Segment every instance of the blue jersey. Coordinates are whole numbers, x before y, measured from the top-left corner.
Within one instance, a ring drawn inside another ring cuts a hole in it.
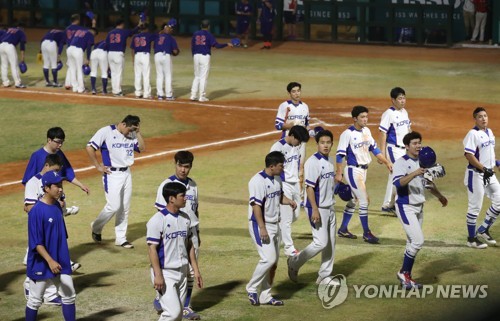
[[[276,14],[275,9],[274,1],[270,0],[265,0],[259,4],[259,6],[261,10],[261,14],[260,18],[261,22],[272,22]],[[272,7],[270,9],[265,3],[265,2],[271,4]]]
[[[108,51],[110,51],[125,52],[127,39],[129,37],[136,33],[139,29],[137,27],[132,30],[116,28],[109,32],[106,38],[106,42],[108,46]]]
[[[65,30],[66,40],[66,44],[69,46],[74,35],[76,31],[87,29],[83,27],[78,25],[70,24]]]
[[[58,49],[58,54],[59,56],[62,52],[63,48],[66,43],[66,36],[65,31],[57,29],[53,29],[51,30],[45,34],[41,41],[42,42],[46,40],[55,41],[57,45]]]
[[[253,10],[252,6],[248,3],[244,4],[240,2],[236,4],[237,19],[237,23],[238,25],[242,24],[247,25],[250,23],[251,17],[250,15],[245,15],[252,12]],[[246,13],[244,14],[241,13]]]
[[[29,180],[43,169],[47,155],[50,154],[42,147],[31,155],[22,180],[22,184],[25,185]],[[70,163],[64,154],[60,149],[56,154],[60,156],[63,162],[61,170],[57,173],[64,177],[70,182],[74,180],[75,174],[73,169]]]
[[[77,30],[74,35],[73,38],[70,43],[70,46],[72,46],[80,48],[84,51],[87,51],[87,59],[90,59],[91,50],[94,43],[94,36],[90,30]]]
[[[133,36],[132,39],[131,43],[130,48],[134,50],[135,53],[142,52],[146,53],[150,53],[151,49],[151,44],[155,38],[156,37],[152,34],[148,32],[142,32]]]
[[[107,45],[105,40],[103,40],[94,45],[94,49],[101,49],[105,51],[109,51],[107,49]]]
[[[192,41],[191,40],[192,55],[196,54],[209,55],[211,54],[211,47],[222,48],[226,47],[228,44],[219,44],[214,37],[209,31],[205,30],[199,30],[193,34]]]
[[[178,50],[178,46],[176,41],[172,35],[168,34],[158,34],[155,39],[154,42],[154,53],[163,52],[163,53],[172,54],[174,49]]]
[[[3,35],[7,32],[6,31],[2,29],[0,29],[0,44],[2,41],[1,40]]]
[[[52,258],[61,265],[61,274],[72,274],[67,238],[67,232],[61,208],[57,201],[53,206],[40,201],[33,206],[28,215],[28,252],[26,273],[28,277],[36,281],[49,279],[55,277],[48,264],[44,258],[38,254],[36,247],[42,244]]]
[[[3,35],[0,40],[0,43],[4,43],[4,42],[12,44],[12,45],[17,46],[17,44],[20,44],[20,50],[23,51],[25,50],[26,39],[26,35],[22,29],[15,27],[17,28],[8,28],[6,32]]]

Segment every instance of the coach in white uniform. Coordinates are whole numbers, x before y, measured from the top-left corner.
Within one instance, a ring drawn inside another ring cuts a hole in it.
[[[98,130],[88,143],[86,149],[92,163],[98,171],[103,173],[103,182],[106,200],[106,204],[96,219],[91,223],[92,235],[93,240],[98,243],[102,241],[101,234],[104,226],[115,214],[115,232],[116,236],[115,245],[127,248],[133,248],[132,244],[128,242],[126,236],[132,191],[132,175],[129,167],[134,164],[134,152],[141,152],[145,150],[145,144],[140,129],[140,117],[128,114],[119,124],[107,126]],[[102,157],[102,164],[97,160],[96,151],[100,149]]]

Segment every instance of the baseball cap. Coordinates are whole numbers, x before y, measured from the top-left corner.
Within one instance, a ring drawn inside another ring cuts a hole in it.
[[[53,184],[57,184],[64,180],[64,177],[63,177],[55,171],[48,171],[41,177],[42,186],[47,186]]]
[[[167,26],[171,28],[174,28],[177,24],[177,22],[175,18],[172,18],[167,22]]]

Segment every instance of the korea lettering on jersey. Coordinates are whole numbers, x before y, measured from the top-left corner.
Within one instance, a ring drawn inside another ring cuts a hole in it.
[[[425,180],[422,176],[418,176],[413,179],[405,186],[401,186],[400,179],[420,168],[418,158],[414,159],[405,154],[395,162],[393,166],[393,183],[397,190],[396,203],[401,204],[422,205],[425,201]]]
[[[100,149],[104,166],[113,167],[128,167],[134,164],[134,151],[139,152],[137,137],[135,137],[135,132],[130,133],[131,137],[130,138],[125,136],[119,132],[115,125],[111,125],[102,128],[96,132],[87,145],[92,147],[96,150]]]
[[[39,172],[29,180],[26,184],[25,189],[25,193],[24,204],[33,205],[42,197],[44,193],[43,191],[42,184],[41,180],[42,176]]]
[[[337,150],[337,156],[346,156],[347,164],[352,166],[363,165],[368,165],[372,160],[369,152],[372,152],[376,157],[380,152],[375,141],[372,136],[369,128],[364,126],[361,130],[357,130],[354,126],[351,126],[341,134]]]
[[[283,124],[289,121],[293,121],[296,122],[296,125],[300,125],[306,127],[309,125],[310,118],[308,105],[300,101],[296,106],[291,100],[287,100],[279,105],[277,114],[275,122],[275,128],[278,130],[282,130]],[[287,136],[287,132],[283,131],[282,136],[283,137]]]
[[[167,209],[163,209],[152,216],[147,223],[147,244],[154,244],[158,245],[157,250],[161,269],[177,269],[180,267],[189,265],[187,249],[189,238],[192,238],[190,220],[188,215],[181,211],[177,214],[171,213]]]
[[[185,192],[186,203],[185,207],[180,210],[188,214],[191,221],[191,226],[193,227],[199,225],[199,219],[197,215],[198,209],[198,192],[197,185],[195,181],[188,177],[186,181],[181,180],[174,175],[172,175],[161,183],[157,191],[157,195],[155,203],[155,207],[160,211],[166,207],[166,201],[163,196],[163,188],[167,183],[174,182],[178,182],[186,186],[186,194]]]
[[[266,174],[264,170],[263,170],[252,177],[249,183],[249,190],[250,194],[249,201],[249,206],[248,219],[256,222],[256,220],[253,211],[252,205],[257,205],[261,207],[264,221],[267,223],[279,223],[280,213],[279,207],[282,193],[282,183],[280,178],[276,176],[270,176]]]
[[[299,182],[299,175],[300,153],[300,146],[293,146],[287,143],[284,138],[274,144],[271,148],[270,152],[274,151],[278,151],[282,153],[285,157],[284,170],[280,176],[282,182],[291,183],[295,183]]]
[[[463,141],[464,149],[464,153],[473,154],[478,160],[482,165],[488,168],[492,168],[496,165],[495,146],[495,137],[491,129],[481,130],[477,127],[472,128],[466,136]],[[467,168],[474,168],[470,163]]]
[[[314,190],[316,205],[320,208],[329,208],[335,204],[334,193],[334,180],[335,174],[333,160],[329,157],[325,156],[318,152],[309,157],[304,166],[304,177],[306,186],[312,187]],[[311,208],[312,206],[306,192],[304,190],[304,197],[306,201],[305,207]]]
[[[411,123],[409,119],[407,111],[403,108],[398,110],[392,106],[383,113],[379,127],[379,130],[387,134],[386,140],[388,144],[391,144],[399,146],[404,147],[403,138],[410,130]]]

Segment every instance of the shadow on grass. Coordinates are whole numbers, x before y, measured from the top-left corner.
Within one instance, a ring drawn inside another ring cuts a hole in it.
[[[127,312],[127,310],[122,308],[112,308],[94,313],[88,316],[82,318],[78,318],[79,321],[103,321],[121,314],[123,314]]]
[[[342,260],[336,261],[333,268],[333,274],[342,274],[347,277],[352,274],[357,270],[363,267],[370,259],[376,253],[371,252],[369,253],[364,253],[348,257]]]
[[[114,273],[109,271],[104,271],[106,272],[101,272],[85,274],[79,276],[75,275],[73,279],[74,285],[77,290],[78,295],[83,292],[88,288],[102,288],[114,285],[113,283],[105,283],[101,281],[101,279],[114,275]]]
[[[448,257],[445,259],[436,260],[426,263],[422,270],[423,271],[431,271],[431,273],[426,273],[423,275],[418,277],[419,281],[424,284],[435,284],[439,282],[440,275],[451,271],[458,272],[461,274],[467,274],[479,272],[475,267],[468,264],[462,264],[459,258],[455,257]]]
[[[204,288],[197,291],[193,297],[193,301],[196,311],[202,311],[210,308],[217,305],[228,297],[234,295],[233,290],[238,287],[245,282],[241,280],[237,280],[235,281],[231,281],[217,285],[209,287]]]
[[[37,320],[50,320],[51,318],[49,313],[41,312],[39,312],[37,316]],[[23,318],[20,318],[12,320],[13,321],[24,321],[26,320],[25,317],[21,317]],[[62,313],[61,311],[61,315],[62,317]],[[24,312],[23,313],[24,315]]]
[[[3,292],[7,294],[13,294],[16,292],[13,292],[8,289],[10,284],[10,283],[17,282],[19,278],[25,279],[26,275],[26,268],[22,267],[24,268],[17,270],[1,274],[0,275],[0,292]],[[20,288],[19,287],[19,292],[23,291],[22,290],[22,284]]]

